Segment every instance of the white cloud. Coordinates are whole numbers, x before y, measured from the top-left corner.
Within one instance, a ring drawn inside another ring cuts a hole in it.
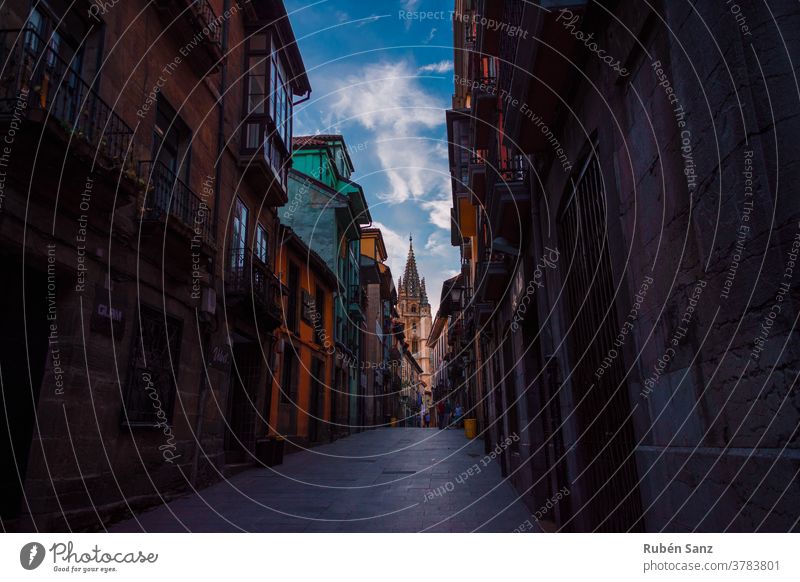
[[[336,118],[335,125],[357,123],[373,133],[376,154],[388,182],[388,191],[375,193],[382,199],[391,204],[412,200],[439,199],[449,195],[449,172],[446,150],[441,142],[426,136],[433,130],[444,126],[446,105],[437,96],[425,90],[408,62],[402,61],[394,63],[381,63],[367,66],[358,73],[338,81],[338,98],[329,109]]]
[[[439,228],[444,229],[449,231],[451,227],[451,210],[452,205],[450,197],[441,199],[421,201],[421,206],[430,213],[430,222]]]
[[[427,254],[439,256],[449,256],[451,253],[451,247],[452,247],[449,235],[440,230],[436,230],[430,235],[426,243],[424,248]]]
[[[454,65],[453,61],[447,60],[442,60],[442,61],[435,63],[424,65],[418,68],[419,73],[431,72],[440,73],[445,73],[449,71],[453,70]]]

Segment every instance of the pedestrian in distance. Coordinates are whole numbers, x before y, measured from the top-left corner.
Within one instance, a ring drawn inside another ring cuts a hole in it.
[[[452,412],[452,406],[449,397],[444,404],[444,422],[445,428],[449,428],[449,424]]]
[[[438,427],[441,431],[445,426],[445,406],[443,401],[439,401],[436,407],[438,415]]]
[[[457,403],[455,408],[454,417],[453,423],[456,428],[461,428],[463,419],[462,418],[463,414],[463,410],[461,404]]]

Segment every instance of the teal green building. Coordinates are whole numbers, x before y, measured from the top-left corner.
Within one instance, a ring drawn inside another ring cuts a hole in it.
[[[319,254],[337,276],[338,290],[335,306],[335,368],[331,417],[333,423],[332,434],[336,436],[345,434],[364,425],[364,399],[366,379],[361,366],[362,358],[361,333],[365,316],[366,298],[360,278],[360,249],[361,227],[370,225],[372,220],[361,186],[350,179],[354,168],[342,135],[318,135],[293,138],[292,168],[289,173],[288,186],[288,203],[279,209],[280,222],[291,228],[314,251]]]

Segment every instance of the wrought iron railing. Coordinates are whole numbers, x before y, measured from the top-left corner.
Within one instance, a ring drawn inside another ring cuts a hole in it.
[[[133,130],[99,95],[95,89],[84,81],[79,72],[59,55],[52,44],[42,37],[31,27],[0,30],[0,117],[19,114],[20,109],[18,105],[20,98],[27,96],[25,110],[47,110],[51,119],[60,123],[65,132],[71,134],[73,144],[82,141],[87,142],[106,158],[116,165],[123,165],[133,136]]]
[[[208,40],[221,48],[221,27],[216,14],[210,4],[208,0],[188,0],[192,5],[193,15],[197,22],[197,26],[198,30],[203,31],[208,30]]]
[[[154,0],[154,4],[161,9],[171,8],[180,12],[182,16],[191,22],[192,27],[195,31],[203,34],[209,42],[217,46],[221,49],[221,27],[222,21],[217,16],[208,0],[183,0],[179,2],[172,0]]]
[[[140,161],[139,166],[139,172],[147,185],[143,207],[142,219],[146,221],[164,221],[168,219],[175,220],[201,238],[202,242],[213,245],[214,239],[210,209],[206,203],[184,182],[175,175],[170,168],[160,161]]]
[[[244,247],[230,249],[228,263],[226,267],[225,285],[228,293],[232,295],[243,295],[252,298],[256,306],[269,312],[273,317],[281,318],[281,287],[280,282],[266,263],[248,248]]]
[[[470,165],[477,166],[485,166],[487,156],[489,151],[481,149],[471,152],[470,157]]]
[[[526,182],[529,172],[529,164],[527,159],[524,155],[518,154],[498,162],[496,168],[497,179],[503,182]]]
[[[522,35],[506,34],[500,34],[500,58],[499,63],[500,75],[500,89],[506,92],[510,91],[510,85],[514,72],[514,67],[518,45],[521,41]],[[508,24],[510,30],[516,29],[522,25],[522,15],[524,3],[517,0],[505,0],[504,7],[503,21]]]

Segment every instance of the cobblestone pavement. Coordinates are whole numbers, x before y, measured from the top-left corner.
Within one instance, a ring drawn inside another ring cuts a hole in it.
[[[283,532],[472,532],[510,532],[532,517],[509,483],[502,481],[499,460],[485,461],[482,440],[467,441],[462,430],[395,428],[366,431],[311,450],[288,455],[281,466],[248,470],[194,494],[180,498],[111,527],[110,531],[138,531],[159,532],[188,531],[205,532],[234,531]]]

